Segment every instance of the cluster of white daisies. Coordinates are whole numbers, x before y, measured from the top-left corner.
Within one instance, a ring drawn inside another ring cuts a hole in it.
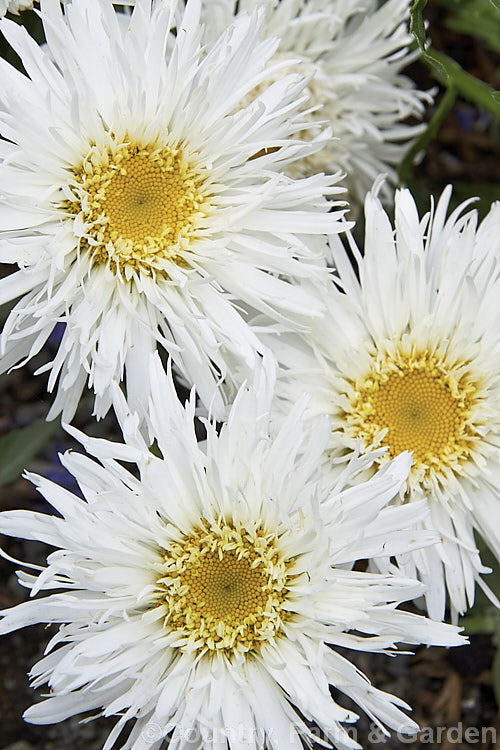
[[[479,224],[466,203],[448,215],[449,189],[422,219],[407,189],[395,195],[395,229],[382,205],[393,200],[394,169],[417,132],[428,94],[419,91],[402,71],[411,59],[407,0],[198,0],[137,0],[132,8],[114,7],[110,0],[40,0],[46,44],[40,46],[15,20],[2,18],[0,29],[23,63],[24,72],[0,62],[0,261],[18,268],[0,281],[0,304],[14,303],[0,337],[0,371],[23,365],[42,350],[57,324],[65,329],[55,357],[39,369],[49,373],[48,389],[57,393],[48,418],[59,417],[89,455],[69,452],[60,459],[82,489],[80,497],[40,476],[29,476],[56,514],[11,511],[0,514],[0,532],[52,545],[46,566],[17,574],[32,598],[2,613],[1,633],[36,623],[61,623],[31,674],[34,687],[49,685],[45,698],[26,711],[26,721],[49,724],[79,713],[119,717],[104,749],[158,750],[160,746],[281,750],[318,741],[342,749],[359,747],[346,728],[359,717],[341,705],[347,695],[383,730],[418,731],[403,700],[377,689],[345,656],[346,649],[394,654],[400,643],[454,646],[466,642],[452,622],[473,603],[476,583],[487,591],[475,531],[500,554],[500,325],[500,204]],[[97,419],[113,408],[123,433],[123,444],[88,437],[69,426],[85,388],[93,389]],[[366,220],[365,246],[359,250],[349,230],[363,200]],[[180,404],[173,379],[194,386],[190,401]],[[205,416],[206,441],[197,441],[194,414]],[[415,599],[428,617],[397,606]],[[2,1],[0,14],[33,4]]]

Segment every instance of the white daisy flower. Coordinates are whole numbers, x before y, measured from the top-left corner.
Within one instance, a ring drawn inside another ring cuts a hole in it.
[[[331,697],[329,685],[351,698],[380,726],[415,732],[418,727],[400,710],[408,707],[401,700],[377,689],[334,647],[394,654],[396,642],[457,645],[464,642],[457,629],[396,608],[398,604],[422,592],[422,584],[406,578],[351,570],[356,559],[401,552],[430,542],[435,536],[412,530],[427,511],[425,502],[394,508],[386,506],[407,475],[410,463],[408,453],[396,458],[367,483],[351,486],[367,460],[355,457],[334,486],[317,465],[331,431],[326,417],[309,432],[302,424],[303,398],[292,410],[286,423],[274,439],[268,435],[273,372],[269,365],[257,375],[255,389],[241,389],[220,434],[208,423],[205,453],[197,442],[193,425],[194,398],[183,408],[176,398],[173,384],[158,362],[151,362],[152,380],[151,425],[163,458],[152,455],[140,436],[137,415],[131,416],[118,388],[116,409],[127,444],[121,445],[87,437],[68,427],[100,463],[77,453],[65,453],[61,462],[77,479],[85,500],[41,477],[30,477],[61,517],[13,510],[0,514],[0,532],[46,542],[56,548],[37,577],[19,572],[20,581],[36,595],[41,591],[61,590],[4,611],[0,633],[38,622],[62,624],[43,658],[30,672],[35,687],[48,683],[50,695],[27,710],[25,720],[44,725],[87,710],[120,717],[103,748],[112,748],[126,722],[136,720],[124,748],[157,750],[169,734],[173,748],[201,747],[264,748],[301,747],[299,738],[314,739],[313,722],[338,748],[359,747],[342,726],[358,717]],[[124,468],[123,462],[137,462],[139,478]]]
[[[4,16],[6,12],[17,14],[21,11],[31,8],[33,5],[33,0],[0,0],[0,17]]]
[[[369,195],[366,202],[366,232],[363,258],[351,239],[350,249],[360,275],[357,279],[341,243],[332,238],[332,249],[344,294],[332,288],[328,297],[329,315],[317,325],[309,343],[295,340],[289,349],[283,345],[277,355],[289,365],[284,392],[293,401],[306,383],[312,394],[311,415],[329,414],[333,425],[331,456],[339,459],[354,450],[359,440],[364,451],[388,445],[388,453],[375,461],[380,464],[404,450],[413,451],[413,464],[402,496],[405,501],[426,497],[432,510],[425,524],[440,533],[442,545],[400,559],[407,575],[419,575],[428,586],[427,605],[432,618],[443,618],[447,588],[453,613],[462,613],[473,603],[475,582],[485,587],[479,575],[488,571],[481,564],[473,532],[477,530],[500,560],[500,534],[495,520],[500,512],[500,371],[500,278],[498,270],[500,251],[500,204],[496,204],[478,227],[477,211],[464,211],[471,201],[462,204],[446,218],[451,191],[447,187],[434,210],[420,219],[410,192],[404,189],[396,194],[395,232],[376,195]]]
[[[309,128],[302,129],[301,136],[308,140],[319,133],[312,120],[322,119],[331,126],[334,138],[322,149],[291,165],[287,172],[293,175],[308,175],[340,168],[345,172],[350,202],[362,201],[379,173],[386,173],[392,182],[397,183],[396,167],[411,143],[423,126],[406,124],[409,118],[421,119],[425,105],[433,100],[429,94],[417,90],[413,81],[401,72],[419,53],[409,51],[413,38],[408,29],[408,23],[411,0],[389,0],[381,6],[372,0],[263,0],[267,10],[267,34],[281,36],[279,49],[275,56],[276,61],[294,57],[296,62],[286,70],[299,71],[311,78],[309,85],[310,99],[304,107],[317,109],[309,115]],[[256,6],[259,0],[205,0],[206,34],[210,40],[231,21],[236,7],[240,13]],[[387,185],[384,189],[384,199],[392,202],[393,194]]]
[[[275,51],[277,41],[261,41],[263,12],[240,16],[213,46],[209,54],[200,59],[199,2],[192,0],[182,15],[175,0],[151,5],[150,0],[137,3],[125,33],[110,0],[80,0],[67,6],[64,14],[59,2],[41,3],[48,48],[42,51],[20,26],[3,18],[1,30],[23,61],[28,77],[2,61],[0,93],[0,131],[6,140],[0,141],[0,261],[19,264],[19,271],[0,281],[0,304],[22,297],[10,314],[0,340],[1,371],[34,357],[59,321],[65,330],[55,359],[43,368],[50,371],[49,390],[59,385],[50,418],[61,412],[70,421],[86,382],[96,392],[95,413],[100,418],[110,408],[110,382],[124,379],[133,408],[144,408],[150,390],[144,361],[159,346],[167,350],[186,379],[195,383],[204,401],[220,412],[223,406],[215,388],[219,380],[239,381],[253,368],[255,353],[264,347],[245,319],[244,308],[266,310],[272,318],[300,326],[322,311],[314,286],[329,275],[322,258],[326,246],[325,231],[340,232],[339,212],[325,196],[342,190],[333,186],[336,178],[322,175],[294,181],[278,170],[317,147],[291,140],[303,115],[296,114],[304,102],[304,80],[290,75],[266,88],[251,105],[234,113],[235,105],[268,75],[264,67]],[[274,146],[274,153],[258,155],[264,145]]]
[[[38,6],[39,2],[34,3],[34,0],[0,0],[0,17],[4,16],[6,12],[17,14],[21,11],[33,8]],[[120,0],[120,2],[114,4],[125,6],[130,6],[135,5],[135,0]],[[70,0],[60,0],[65,4],[72,1]]]

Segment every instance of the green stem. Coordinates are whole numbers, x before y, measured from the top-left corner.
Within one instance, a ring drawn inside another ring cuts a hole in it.
[[[410,11],[410,21],[409,30],[415,37],[421,50],[425,51],[427,43],[426,36],[425,24],[423,19],[422,12],[427,4],[427,0],[415,0]]]
[[[411,175],[414,161],[417,154],[426,149],[429,144],[437,134],[446,116],[453,106],[456,98],[456,91],[454,86],[450,85],[445,92],[440,102],[426,128],[415,141],[406,153],[399,167],[399,178],[402,183],[407,183]]]

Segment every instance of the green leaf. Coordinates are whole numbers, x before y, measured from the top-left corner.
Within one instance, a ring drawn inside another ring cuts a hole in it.
[[[447,69],[436,55],[436,51],[428,47],[423,56],[427,64],[432,68],[434,76],[445,86],[450,87],[452,83],[450,75]]]
[[[447,86],[453,85],[462,96],[476,104],[480,108],[488,110],[500,119],[500,106],[497,95],[493,88],[467,72],[449,56],[427,45],[425,25],[422,15],[423,10],[427,4],[427,0],[415,0],[410,11],[410,29],[423,53],[424,59],[432,69],[437,79]],[[474,27],[471,23],[471,15],[466,13],[461,19],[468,33],[474,33]],[[492,28],[490,33],[495,34],[494,30],[496,22],[495,16],[487,26]],[[500,4],[500,0],[495,0],[495,7]],[[487,27],[482,26],[482,31]]]
[[[59,420],[48,422],[42,417],[26,427],[13,430],[0,438],[0,487],[18,479],[28,463],[41,450],[60,427]]]
[[[422,16],[422,12],[427,3],[427,0],[415,0],[410,12],[410,32],[414,35],[421,50],[425,51],[427,43],[425,24]]]
[[[496,4],[490,0],[463,0],[458,4],[454,3],[450,6],[451,14],[445,21],[446,27],[463,34],[484,39],[490,49],[500,53],[500,0],[496,0]]]
[[[453,84],[457,90],[463,97],[476,104],[479,108],[489,110],[495,117],[500,118],[500,104],[495,95],[496,93],[493,88],[465,71],[462,67],[446,54],[434,49],[430,49],[424,54],[424,58],[434,67],[438,63],[445,72],[447,80],[447,85]]]

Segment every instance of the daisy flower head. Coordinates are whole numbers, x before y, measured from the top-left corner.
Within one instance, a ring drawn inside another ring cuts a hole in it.
[[[0,0],[0,17],[4,16],[6,12],[17,14],[21,11],[31,8],[33,5],[33,0]]]
[[[475,583],[485,586],[479,574],[489,571],[482,566],[474,536],[477,530],[500,560],[500,537],[495,519],[500,511],[499,485],[500,471],[500,338],[498,322],[500,318],[500,204],[495,204],[479,225],[477,211],[466,209],[471,200],[448,212],[451,190],[448,186],[431,212],[420,218],[409,190],[397,191],[395,206],[395,231],[375,192],[367,197],[365,246],[363,257],[352,240],[349,247],[358,269],[355,274],[342,243],[331,240],[343,293],[332,288],[329,293],[329,314],[316,327],[311,342],[278,354],[296,368],[287,370],[286,397],[294,399],[303,386],[301,376],[295,381],[299,366],[308,377],[313,403],[311,414],[329,414],[333,426],[329,457],[340,460],[354,450],[359,440],[364,451],[386,446],[388,452],[376,460],[375,467],[405,450],[412,451],[413,463],[401,497],[404,502],[426,497],[432,510],[425,524],[440,533],[441,545],[400,559],[408,574],[417,574],[429,585],[426,596],[430,615],[443,618],[447,589],[453,613],[462,613],[473,603]]]
[[[130,413],[119,389],[115,388],[116,410],[125,438],[125,445],[87,437],[68,427],[96,460],[73,452],[60,459],[78,481],[85,500],[40,477],[30,477],[61,517],[13,510],[0,514],[0,532],[42,540],[56,548],[38,576],[19,572],[21,583],[31,589],[31,596],[60,589],[2,612],[1,633],[37,622],[61,623],[43,658],[31,671],[34,687],[49,683],[50,696],[27,710],[25,720],[44,725],[85,711],[120,716],[104,747],[111,749],[128,720],[135,720],[124,748],[157,750],[168,735],[173,748],[198,747],[301,748],[300,737],[313,740],[311,721],[339,748],[359,747],[343,727],[358,716],[342,707],[342,694],[351,697],[381,728],[392,727],[415,733],[418,728],[402,711],[407,704],[375,687],[337,648],[393,653],[397,642],[454,645],[464,642],[457,629],[396,608],[423,589],[422,583],[404,577],[351,570],[356,559],[409,549],[431,542],[434,536],[413,528],[427,511],[425,501],[397,508],[386,507],[408,473],[409,456],[404,453],[364,484],[354,478],[367,460],[355,457],[341,478],[329,482],[317,464],[330,434],[326,418],[307,430],[302,422],[303,399],[292,409],[284,428],[271,438],[269,428],[273,373],[267,357],[251,388],[242,387],[220,432],[209,422],[205,450],[197,443],[193,424],[194,398],[184,408],[176,399],[171,378],[157,361],[152,363],[151,425],[162,457],[151,454],[140,436],[138,415]],[[126,471],[122,462],[136,462],[139,474]],[[329,684],[338,689],[339,702],[331,697]]]
[[[426,103],[433,101],[429,94],[418,90],[412,80],[402,72],[415,58],[418,53],[409,51],[413,39],[408,29],[411,0],[389,0],[381,5],[374,0],[263,0],[267,11],[267,33],[282,38],[275,59],[296,58],[291,68],[308,76],[310,97],[303,107],[309,111],[309,123],[299,132],[302,139],[313,139],[321,133],[316,122],[319,118],[329,125],[333,136],[323,148],[290,165],[288,172],[295,177],[340,169],[347,174],[344,181],[348,189],[350,203],[361,204],[378,174],[386,173],[393,184],[397,184],[396,168],[414,138],[423,126],[407,122],[422,119]],[[229,23],[237,7],[240,13],[258,5],[259,0],[204,0],[207,34],[213,34]],[[393,193],[387,184],[383,189],[384,200],[392,203]]]
[[[220,379],[230,383],[249,372],[262,345],[246,321],[244,309],[266,310],[274,319],[300,326],[321,312],[314,286],[329,275],[322,258],[326,244],[325,231],[340,231],[342,211],[331,210],[336,177],[317,176],[294,181],[279,170],[314,147],[288,137],[297,129],[305,83],[298,75],[286,76],[264,90],[248,107],[234,111],[236,103],[263,80],[277,41],[261,39],[264,21],[262,11],[240,16],[202,57],[198,1],[191,0],[184,11],[175,0],[137,2],[130,18],[116,13],[110,0],[79,0],[66,6],[47,0],[40,5],[48,45],[42,50],[20,26],[3,18],[0,28],[23,62],[27,76],[2,61],[0,98],[0,217],[0,261],[18,264],[19,270],[0,282],[0,303],[21,298],[11,312],[0,339],[0,366],[3,371],[39,353],[57,322],[64,325],[64,335],[54,359],[42,369],[50,370],[48,390],[59,389],[49,417],[62,413],[70,421],[86,382],[95,391],[95,414],[101,418],[111,406],[110,382],[125,380],[129,399],[134,408],[145,408],[150,385],[144,362],[158,346],[167,351],[186,380],[195,383],[204,402],[223,410],[216,386]],[[262,146],[271,144],[273,153],[264,154]]]
[[[33,8],[34,4],[34,0],[0,0],[0,17],[4,16],[6,12],[17,14],[21,11]],[[121,5],[130,6],[135,4],[135,0],[123,0],[119,3],[115,3]],[[63,2],[69,2],[72,0],[63,0]],[[39,4],[37,1],[37,7]]]

